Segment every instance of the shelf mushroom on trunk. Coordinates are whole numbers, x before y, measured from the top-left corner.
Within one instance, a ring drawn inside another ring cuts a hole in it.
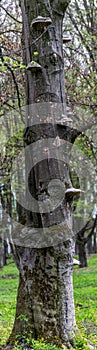
[[[71,120],[73,119],[69,118],[67,117],[69,116],[62,114],[61,118],[55,122],[59,125],[63,125],[63,126],[68,123],[73,121]]]
[[[31,28],[33,28],[34,26],[35,29],[42,30],[47,27],[52,23],[52,21],[50,17],[45,17],[39,16],[34,19],[33,20],[31,23]]]
[[[67,36],[64,36],[63,39],[63,44],[67,43],[71,41],[71,38]]]
[[[41,65],[34,61],[32,61],[28,64],[27,69],[28,70],[29,70],[33,73],[34,73],[42,69]]]
[[[80,194],[80,193],[84,192],[82,190],[71,187],[72,188],[68,188],[65,192],[65,196],[66,202],[67,203],[70,205],[71,205],[73,200],[74,200],[74,197],[78,197]]]

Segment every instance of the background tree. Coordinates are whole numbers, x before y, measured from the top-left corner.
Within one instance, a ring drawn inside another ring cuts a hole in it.
[[[82,175],[85,171],[85,178],[83,175],[83,184],[82,186],[85,191],[85,196],[83,193],[83,197],[82,201],[79,201],[78,208],[78,214],[80,211],[80,218],[76,220],[76,231],[78,233],[77,220],[80,225],[84,227],[89,218],[89,216],[97,206],[96,199],[96,187],[97,177],[96,173],[97,163],[97,127],[96,123],[97,109],[97,93],[96,89],[97,81],[97,56],[96,52],[97,38],[97,28],[96,24],[97,20],[96,2],[91,0],[90,2],[84,0],[80,2],[75,0],[70,3],[70,4],[66,12],[66,18],[64,26],[64,31],[66,31],[71,39],[71,41],[67,40],[64,46],[65,66],[65,78],[66,88],[67,94],[68,106],[73,116],[73,121],[75,118],[76,125],[80,126],[84,134],[79,136],[76,142],[79,148],[80,156],[80,165]],[[84,164],[88,169],[88,163],[91,162],[93,171],[91,172],[91,176],[87,176],[85,168],[83,172],[82,160],[83,156],[84,151]],[[90,248],[90,244],[88,244],[89,252],[93,251],[93,247]],[[89,241],[92,245],[92,236]],[[73,171],[74,165],[75,164],[71,165]],[[82,256],[82,252],[80,252],[80,256]],[[83,261],[83,265],[86,263]],[[75,167],[77,172],[76,165]],[[82,153],[81,155],[80,149]],[[78,177],[78,171],[77,174]]]
[[[65,57],[67,64],[67,68],[65,67],[65,73],[67,70],[66,79],[67,94],[68,98],[74,107],[78,106],[80,111],[80,106],[86,111],[90,111],[93,116],[97,114],[97,93],[96,89],[97,79],[96,72],[97,74],[97,56],[96,52],[97,38],[97,26],[96,28],[97,19],[96,2],[92,0],[89,3],[88,0],[79,2],[75,0],[70,3],[67,12],[67,17],[66,15],[67,22],[65,22],[65,27],[69,33],[71,37],[71,41],[67,47],[64,47]]]
[[[0,121],[2,125],[1,134],[0,172],[1,174],[0,189],[1,203],[2,219],[0,236],[1,236],[0,240],[2,248],[3,256],[3,263],[7,263],[6,253],[8,257],[8,245],[9,239],[11,232],[11,219],[6,214],[6,212],[12,216],[16,217],[16,213],[15,192],[13,196],[11,185],[11,171],[13,162],[18,153],[21,149],[21,145],[22,131],[24,127],[23,115],[22,114],[21,107],[24,102],[24,79],[22,59],[21,44],[21,37],[22,21],[21,12],[19,6],[18,1],[14,1],[14,3],[10,0],[9,0],[7,4],[4,0],[0,3],[1,13],[1,26],[0,39],[0,80],[1,88]]]

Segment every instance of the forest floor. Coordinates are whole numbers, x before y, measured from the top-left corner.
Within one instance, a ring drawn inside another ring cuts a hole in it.
[[[77,325],[79,330],[75,340],[75,345],[74,349],[84,350],[89,349],[94,350],[92,349],[97,349],[97,253],[91,257],[89,257],[88,262],[88,268],[81,269],[78,267],[74,267],[74,289],[75,307],[76,319]],[[0,350],[12,350],[10,349],[18,350],[22,350],[23,347],[15,345],[14,348],[8,347],[3,346],[8,338],[11,331],[14,320],[16,303],[16,299],[18,283],[18,271],[12,259],[9,259],[9,264],[0,270]],[[56,346],[33,340],[32,341],[32,348],[26,347],[25,346],[25,350],[33,349],[36,350],[59,350]]]

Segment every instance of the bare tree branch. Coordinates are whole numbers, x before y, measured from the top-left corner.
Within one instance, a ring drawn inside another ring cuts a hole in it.
[[[0,5],[3,10],[7,13],[7,15],[17,22],[21,24],[22,24],[22,21],[20,21],[17,19],[11,14],[7,11],[8,10],[4,8],[3,5]]]
[[[3,57],[1,47],[0,49],[0,57],[3,63],[8,69],[10,71],[15,85],[17,93],[18,103],[20,113],[22,121],[24,122],[22,117],[21,108],[21,103],[19,90],[16,78],[12,69],[9,65],[9,64],[5,62]]]

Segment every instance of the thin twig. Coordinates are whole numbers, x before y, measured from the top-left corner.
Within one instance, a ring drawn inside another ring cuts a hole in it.
[[[6,10],[8,9],[5,9],[1,4],[1,7],[7,14],[9,16],[14,20],[19,23],[22,24],[22,21],[20,21],[17,19]]]

